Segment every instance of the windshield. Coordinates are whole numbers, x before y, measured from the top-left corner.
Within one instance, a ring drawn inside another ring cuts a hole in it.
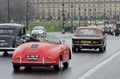
[[[41,27],[36,27],[32,30],[43,30],[45,28]]]
[[[50,43],[59,44],[61,43],[60,39],[54,36],[52,36],[46,35],[48,36],[39,36],[38,39],[42,42],[46,42]]]
[[[13,35],[14,33],[14,29],[10,28],[0,28],[0,35]]]

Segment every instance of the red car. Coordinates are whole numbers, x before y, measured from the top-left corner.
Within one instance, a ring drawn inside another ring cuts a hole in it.
[[[43,66],[48,67],[53,66],[54,70],[59,71],[61,67],[62,63],[63,65],[63,66],[67,68],[69,64],[69,60],[71,59],[71,51],[69,45],[65,44],[64,41],[62,43],[60,39],[54,36],[48,36],[48,35],[44,37],[39,37],[37,38],[41,41],[39,42],[28,42],[21,45],[16,48],[13,54],[12,59],[13,69],[16,71],[20,70],[20,67],[24,66],[26,68],[30,68],[36,66]]]

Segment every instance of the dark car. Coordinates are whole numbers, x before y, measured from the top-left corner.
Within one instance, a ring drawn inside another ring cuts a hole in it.
[[[120,34],[120,23],[116,23],[114,27],[114,31],[116,37],[117,36]]]
[[[2,23],[4,24],[0,24],[0,51],[4,51],[3,55],[6,56],[8,55],[8,52],[6,51],[11,51],[15,50],[15,49],[19,44],[21,42],[17,42],[24,36],[25,36],[25,26],[21,24],[9,23]]]
[[[107,34],[114,35],[114,33],[113,28],[109,26],[106,26],[102,28],[102,32],[104,35]]]
[[[94,50],[99,49],[99,52],[104,52],[106,49],[106,36],[102,34],[102,32],[100,28],[98,27],[90,26],[92,27],[78,27],[75,32],[72,38],[72,52],[81,51],[81,49],[96,49]]]

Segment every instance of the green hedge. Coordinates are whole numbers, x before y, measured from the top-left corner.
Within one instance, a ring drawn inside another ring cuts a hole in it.
[[[46,28],[47,32],[62,32],[62,24],[59,20],[59,22],[53,21],[49,21],[51,22],[48,22],[44,23],[46,22],[34,23],[29,23],[28,26],[29,30],[32,30],[34,28],[32,27],[39,26],[44,26]],[[67,23],[67,22],[63,25],[66,26],[64,27],[71,26],[71,23]],[[76,24],[72,24],[74,25],[72,26],[79,27],[79,23],[74,23]],[[84,26],[84,23],[81,23],[80,26]],[[88,23],[87,25],[89,25]]]

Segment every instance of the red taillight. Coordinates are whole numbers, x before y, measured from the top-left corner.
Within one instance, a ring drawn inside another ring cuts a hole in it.
[[[100,42],[98,41],[93,41],[93,44],[98,44]]]
[[[74,40],[74,43],[79,43],[79,41],[78,40]]]

